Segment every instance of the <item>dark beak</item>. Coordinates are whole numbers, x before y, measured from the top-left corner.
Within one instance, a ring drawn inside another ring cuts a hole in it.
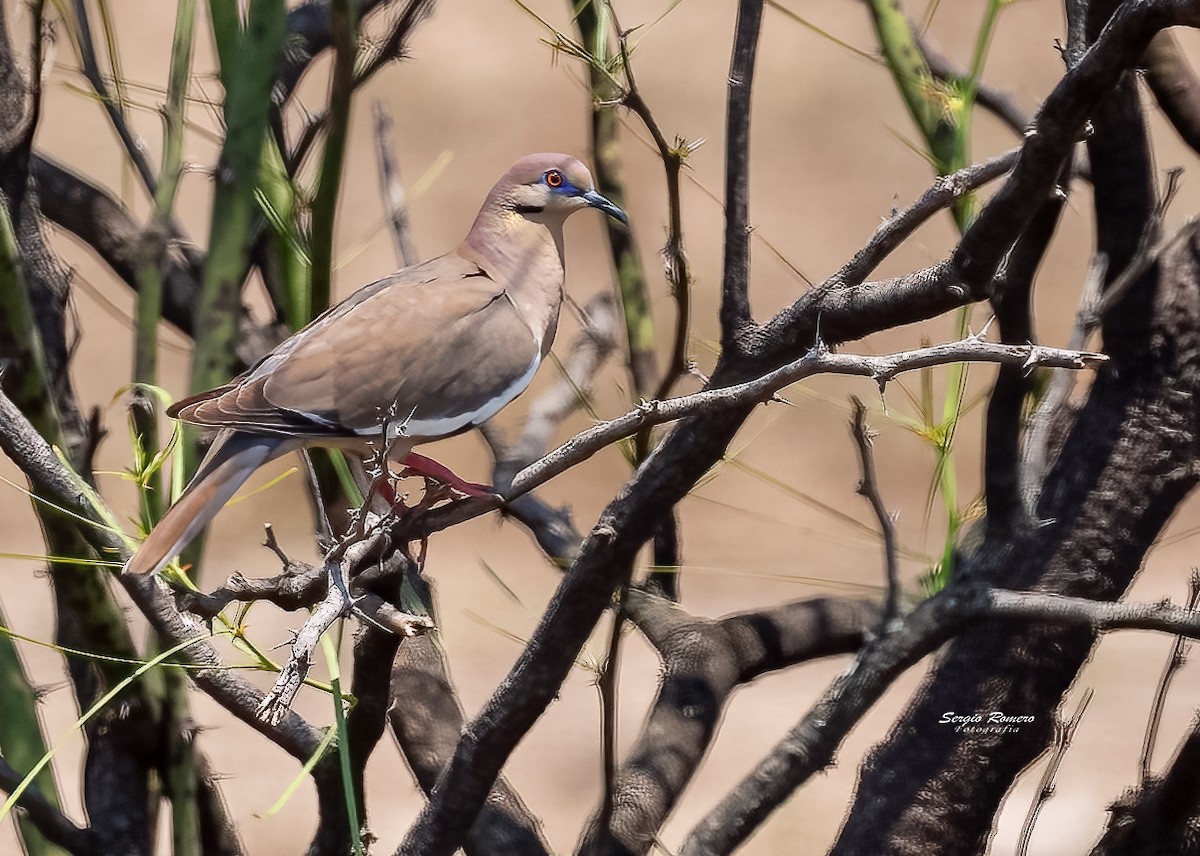
[[[594,190],[580,194],[581,198],[590,206],[604,212],[610,216],[624,224],[628,224],[628,218],[624,211],[604,196]]]

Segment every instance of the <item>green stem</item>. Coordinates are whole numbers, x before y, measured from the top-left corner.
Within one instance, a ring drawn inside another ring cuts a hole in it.
[[[329,307],[332,289],[334,230],[354,83],[354,65],[356,53],[356,26],[355,13],[350,0],[332,0],[330,10],[335,56],[329,96],[329,122],[318,186],[312,209],[312,265],[311,312],[315,314]]]

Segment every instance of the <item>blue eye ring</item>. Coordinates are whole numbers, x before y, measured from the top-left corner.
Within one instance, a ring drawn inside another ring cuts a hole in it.
[[[555,189],[562,187],[565,183],[564,177],[560,171],[555,169],[551,169],[544,174],[543,179],[550,188]]]

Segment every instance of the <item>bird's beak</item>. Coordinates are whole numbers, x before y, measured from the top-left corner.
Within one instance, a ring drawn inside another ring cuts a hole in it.
[[[600,210],[617,220],[628,225],[628,218],[624,211],[603,195],[594,190],[590,190],[579,195],[590,206]]]

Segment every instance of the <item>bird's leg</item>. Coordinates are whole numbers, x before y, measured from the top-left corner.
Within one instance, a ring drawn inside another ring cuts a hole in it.
[[[490,486],[466,482],[442,464],[420,454],[410,452],[402,460],[403,472],[409,475],[417,475],[439,483],[467,496],[483,498],[492,498],[496,491]]]
[[[387,505],[390,511],[395,512],[399,510],[401,514],[409,508],[403,497],[396,489],[390,473],[385,472],[375,478],[372,484],[372,492],[380,496]]]

